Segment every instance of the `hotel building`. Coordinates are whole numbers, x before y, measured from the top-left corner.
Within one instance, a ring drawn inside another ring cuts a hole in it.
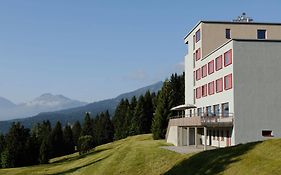
[[[172,143],[177,146],[192,145],[208,145],[218,147],[225,147],[270,138],[281,137],[281,101],[281,23],[261,23],[246,21],[225,22],[217,21],[201,21],[185,36],[184,41],[187,46],[187,53],[185,57],[185,104],[172,109],[184,111],[184,115],[179,115],[170,119],[166,135],[167,142]]]

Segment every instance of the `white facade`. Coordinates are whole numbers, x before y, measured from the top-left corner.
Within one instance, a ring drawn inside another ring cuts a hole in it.
[[[172,143],[177,146],[186,145],[196,145],[200,144],[220,147],[224,147],[254,141],[262,140],[274,137],[281,137],[281,116],[278,109],[281,107],[281,80],[279,77],[281,74],[281,40],[281,33],[276,33],[278,27],[281,31],[281,24],[253,23],[227,23],[204,22],[200,22],[196,26],[185,38],[185,42],[188,47],[188,52],[185,58],[185,104],[193,104],[198,108],[192,109],[186,109],[184,118],[170,119],[167,131],[167,142]],[[229,28],[233,27],[235,35],[238,39],[222,39],[221,35],[225,36],[225,33],[213,33],[212,37],[205,34],[215,29],[216,27],[221,30],[226,29],[232,32]],[[261,35],[255,33],[259,31],[261,26],[266,26],[265,35],[272,38],[254,39],[253,31],[258,38]],[[205,51],[213,47],[210,43],[209,38],[213,38],[217,46],[209,52]],[[249,38],[245,37],[243,31],[246,25],[248,34]],[[216,62],[220,56],[222,68]],[[220,38],[220,42],[216,41],[216,38]],[[239,29],[242,34],[239,38]],[[244,27],[239,28],[240,25]]]

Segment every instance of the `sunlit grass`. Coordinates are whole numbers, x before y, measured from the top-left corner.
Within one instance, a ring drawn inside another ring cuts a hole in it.
[[[180,154],[160,148],[160,146],[167,145],[164,140],[156,141],[152,140],[152,136],[149,134],[131,137],[118,141],[104,145],[98,147],[87,154],[81,156],[77,153],[57,158],[50,160],[50,164],[27,167],[8,169],[0,169],[0,175],[19,174],[25,175],[34,174],[78,174],[101,175],[121,174],[124,175],[148,175],[171,174],[195,175],[204,174],[252,174],[256,175],[263,174],[281,174],[281,139],[267,140],[269,141],[252,143],[221,149],[212,150],[194,154]]]
[[[7,169],[0,169],[0,175],[11,174],[83,174],[87,174],[91,175],[95,174],[99,175],[116,174],[125,174],[123,175],[140,174],[147,175],[162,174],[169,170],[172,166],[186,157],[186,155],[183,155],[159,148],[161,146],[167,145],[164,140],[158,141],[152,140],[152,136],[150,134],[146,135],[142,135],[131,137],[108,144],[97,147],[96,149],[85,155],[79,156],[77,153],[57,158],[50,160],[50,164],[19,168]]]

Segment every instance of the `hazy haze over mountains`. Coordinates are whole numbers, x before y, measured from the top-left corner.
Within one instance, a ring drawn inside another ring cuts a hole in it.
[[[161,89],[163,82],[161,81],[156,83],[136,90],[129,92],[121,94],[115,98],[107,99],[91,103],[78,107],[71,108],[50,112],[44,112],[26,118],[16,119],[4,121],[0,121],[0,133],[6,133],[10,127],[12,122],[21,122],[25,127],[30,128],[35,124],[44,120],[49,120],[53,127],[57,121],[61,122],[63,126],[67,123],[73,123],[78,120],[78,121],[82,122],[84,118],[86,112],[90,112],[92,117],[95,117],[99,113],[108,110],[111,116],[114,114],[116,107],[120,101],[124,98],[130,99],[134,96],[138,97],[145,94],[148,91],[157,93]],[[42,99],[48,99],[46,95],[41,95],[45,98]],[[38,102],[41,103],[43,102]]]
[[[42,112],[48,112],[60,110],[82,106],[87,104],[87,103],[74,100],[68,98],[62,95],[55,95],[48,93],[47,93],[40,96],[29,102],[19,104],[15,104],[7,99],[2,97],[0,97],[0,120],[7,120],[17,118],[22,118],[31,116],[36,115]]]

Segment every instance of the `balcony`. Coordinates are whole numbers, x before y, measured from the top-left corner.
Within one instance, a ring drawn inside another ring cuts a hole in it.
[[[198,114],[188,115],[178,115],[171,118],[170,117],[169,124],[171,126],[200,126],[205,127],[203,126],[210,127],[229,127],[233,126],[234,116],[234,115],[229,113],[225,113],[223,114],[211,114],[213,115],[202,114],[196,115]]]

